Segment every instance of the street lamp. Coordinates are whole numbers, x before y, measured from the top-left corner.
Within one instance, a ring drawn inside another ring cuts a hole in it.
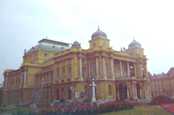
[[[92,102],[96,102],[96,89],[95,88],[96,86],[94,77],[92,77],[92,84],[89,85],[92,87]]]

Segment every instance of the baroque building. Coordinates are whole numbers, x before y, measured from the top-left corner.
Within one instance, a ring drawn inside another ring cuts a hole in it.
[[[54,100],[59,100],[63,99],[67,100],[80,99],[91,99],[92,95],[91,81],[94,77],[96,86],[95,89],[96,99],[99,100],[113,99],[116,100],[149,100],[151,97],[149,83],[149,78],[147,72],[147,59],[144,54],[144,50],[141,46],[141,44],[134,40],[130,43],[127,49],[122,49],[121,51],[117,51],[111,48],[110,41],[105,33],[99,29],[93,33],[89,42],[89,48],[84,50],[81,46],[79,42],[75,41],[71,46],[67,43],[61,42],[45,39],[39,41],[38,45],[34,46],[30,50],[25,52],[23,58],[23,62],[20,68],[16,70],[6,70],[4,73],[4,86],[3,90],[4,104],[29,104],[33,103],[42,104],[47,104]]]
[[[150,75],[151,87],[151,93],[153,98],[159,96],[168,96],[174,98],[174,68],[170,68],[170,69],[167,73],[163,73],[159,74]]]

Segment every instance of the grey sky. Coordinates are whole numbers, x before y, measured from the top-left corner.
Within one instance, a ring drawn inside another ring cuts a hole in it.
[[[25,48],[28,49],[35,45],[41,39],[46,36],[52,39],[68,42],[70,43],[76,40],[78,40],[84,48],[88,48],[88,42],[90,38],[92,33],[96,31],[98,25],[100,25],[101,30],[103,30],[111,41],[111,45],[115,50],[120,50],[120,47],[127,47],[129,43],[133,40],[133,36],[135,36],[135,39],[141,43],[145,50],[145,52],[148,58],[148,70],[153,73],[167,72],[168,69],[174,65],[174,52],[173,54],[174,47],[173,43],[174,35],[174,4],[173,0],[24,0],[0,0],[0,37],[1,41],[0,50],[0,63],[1,82],[2,80],[2,72],[7,68],[15,68],[19,67],[22,61],[23,52]]]

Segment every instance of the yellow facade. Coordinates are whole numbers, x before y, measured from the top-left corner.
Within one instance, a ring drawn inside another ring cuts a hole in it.
[[[91,81],[93,77],[95,78],[96,88],[96,100],[102,100],[111,99],[118,100],[131,99],[138,100],[136,99],[143,100],[150,99],[149,87],[148,86],[149,79],[147,73],[147,69],[146,58],[144,54],[144,50],[138,42],[134,40],[129,46],[128,48],[121,51],[116,51],[110,47],[109,42],[110,42],[105,33],[98,29],[92,36],[89,42],[90,44],[88,49],[82,49],[78,42],[74,42],[71,47],[65,49],[60,51],[54,49],[56,46],[50,46],[50,44],[57,44],[52,41],[46,40],[39,46],[31,49],[30,51],[26,52],[23,58],[23,63],[18,70],[20,74],[16,76],[21,80],[21,100],[18,100],[18,104],[21,103],[26,103],[33,102],[33,100],[37,100],[37,103],[47,103],[52,100],[59,99],[89,99],[90,101],[92,94]],[[10,85],[9,82],[14,76],[10,74],[17,71],[13,70],[4,72],[5,80],[4,95],[6,95],[5,100],[8,100],[9,95],[6,92],[12,91],[9,88]],[[49,52],[43,44],[46,44],[49,48]],[[8,104],[12,103],[16,104],[16,102],[5,102],[4,103]],[[34,99],[37,97],[40,99]]]

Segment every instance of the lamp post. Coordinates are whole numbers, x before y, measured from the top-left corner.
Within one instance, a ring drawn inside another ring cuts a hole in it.
[[[90,101],[95,102],[96,102],[96,89],[95,88],[96,86],[94,77],[92,77],[92,84],[89,85],[92,87],[92,100]]]

